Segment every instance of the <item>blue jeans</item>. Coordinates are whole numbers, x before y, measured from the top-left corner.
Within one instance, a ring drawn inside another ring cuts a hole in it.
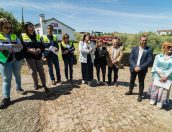
[[[16,60],[12,62],[1,63],[0,61],[0,72],[2,76],[3,83],[2,85],[3,91],[2,89],[3,93],[3,97],[6,98],[10,97],[11,83],[12,78],[12,74],[13,72],[15,77],[16,83],[16,89],[21,88],[21,77],[20,73],[21,67],[21,61],[16,61]]]
[[[51,80],[55,80],[55,79],[53,71],[53,64],[54,64],[56,71],[57,80],[60,81],[61,81],[60,67],[59,64],[58,56],[53,53],[45,58],[47,58],[47,60],[49,71],[50,78]]]
[[[64,65],[65,76],[68,81],[68,68],[69,66],[70,80],[73,80],[73,56],[69,56],[67,57],[63,57]]]

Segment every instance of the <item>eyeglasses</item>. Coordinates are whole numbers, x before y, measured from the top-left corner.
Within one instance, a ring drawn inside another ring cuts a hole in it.
[[[13,29],[11,28],[13,27],[8,27],[7,26],[3,27],[7,30]]]
[[[65,37],[65,38],[69,39],[69,37]]]
[[[172,48],[172,46],[167,46],[168,49]]]

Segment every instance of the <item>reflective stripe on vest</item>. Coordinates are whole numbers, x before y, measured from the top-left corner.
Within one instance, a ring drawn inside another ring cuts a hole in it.
[[[68,48],[65,46],[67,46],[63,40],[61,43],[64,48]],[[69,41],[69,46],[72,47],[72,43],[73,42]]]
[[[49,37],[48,39],[47,35],[43,35],[43,42],[49,44],[50,42]],[[53,36],[53,41],[56,42],[57,42],[57,38],[54,34]]]
[[[23,42],[32,42],[32,41],[29,36],[25,33],[20,34],[22,35]],[[36,35],[36,39],[38,43],[39,42],[42,41],[40,39],[40,35]]]

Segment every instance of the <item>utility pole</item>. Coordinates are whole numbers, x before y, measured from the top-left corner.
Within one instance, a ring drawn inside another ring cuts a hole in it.
[[[22,8],[22,32],[24,29],[24,21],[23,10],[23,6]]]

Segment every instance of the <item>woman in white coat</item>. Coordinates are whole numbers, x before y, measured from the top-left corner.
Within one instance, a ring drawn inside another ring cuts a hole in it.
[[[79,49],[80,53],[79,60],[81,63],[81,68],[82,78],[82,82],[83,84],[87,83],[90,87],[92,85],[93,75],[93,65],[94,59],[95,45],[92,41],[91,43],[91,37],[89,33],[86,33],[85,35],[84,33],[83,40],[79,42]]]

